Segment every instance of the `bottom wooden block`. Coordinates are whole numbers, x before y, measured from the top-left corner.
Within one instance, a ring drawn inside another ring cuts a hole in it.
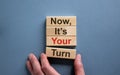
[[[46,47],[46,53],[47,57],[61,58],[70,59],[75,59],[76,54],[76,50],[74,49],[70,49],[58,48],[50,47]]]

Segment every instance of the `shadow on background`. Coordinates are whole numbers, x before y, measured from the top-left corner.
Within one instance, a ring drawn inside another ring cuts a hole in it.
[[[71,75],[75,75],[74,70],[74,65],[73,67],[74,63],[74,60],[68,59],[55,58],[48,58],[48,59],[51,65],[52,64],[63,65],[67,65],[72,66],[71,73]],[[62,69],[62,66],[61,67]]]

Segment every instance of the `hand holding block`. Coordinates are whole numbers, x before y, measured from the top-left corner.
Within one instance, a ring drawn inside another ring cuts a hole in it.
[[[47,18],[46,25],[51,26],[55,26],[56,25],[61,26],[59,25],[66,26],[76,25],[76,16],[48,16],[47,15],[46,20]]]
[[[76,54],[76,50],[74,49],[70,49],[58,48],[46,47],[46,53],[47,57],[61,58],[70,59],[75,59]]]

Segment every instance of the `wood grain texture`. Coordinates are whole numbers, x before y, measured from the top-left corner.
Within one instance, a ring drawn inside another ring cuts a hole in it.
[[[56,37],[56,35],[60,36],[67,35],[65,36],[70,35],[76,35],[76,27],[75,26],[67,27],[69,26],[65,27],[47,27],[46,30],[46,36],[51,36],[55,35]]]
[[[51,26],[56,26],[54,25],[61,26],[59,25],[66,26],[73,26],[74,25],[75,27],[76,23],[76,16],[47,16],[46,19],[46,25]]]
[[[68,49],[60,48],[46,47],[46,53],[47,57],[60,58],[71,59],[75,59],[76,55],[76,50],[74,49]]]
[[[46,46],[76,46],[76,36],[47,36],[46,40],[47,42],[46,41]]]

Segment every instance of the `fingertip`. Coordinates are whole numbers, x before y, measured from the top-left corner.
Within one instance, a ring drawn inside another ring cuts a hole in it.
[[[82,74],[80,75],[85,75],[84,70],[83,64],[82,61],[81,56],[82,55],[78,54],[77,53],[76,58],[74,62],[75,71],[76,75]]]
[[[35,63],[39,64],[39,62],[36,56],[32,53],[30,53],[29,56],[29,60],[32,65],[33,66],[37,64]]]
[[[41,57],[45,55],[44,53],[41,53]]]
[[[41,53],[41,58],[42,62],[43,60],[47,61],[47,56],[43,53]]]
[[[34,53],[31,53],[30,52],[29,57],[34,55],[32,54]]]
[[[33,53],[30,53],[28,57],[29,60],[31,60],[34,55]]]
[[[74,65],[77,66],[82,64],[81,55],[79,54],[77,54],[74,62]]]
[[[75,60],[81,62],[81,56],[82,55],[78,54],[77,53],[76,58]]]
[[[80,60],[81,56],[80,54],[79,54],[77,54],[77,58],[79,58]]]
[[[41,59],[46,59],[48,57],[43,53],[41,53]]]
[[[78,54],[76,55],[79,57],[82,55]]]
[[[46,68],[46,66],[49,67],[50,65],[46,55],[43,53],[41,53],[41,62],[42,68]]]

